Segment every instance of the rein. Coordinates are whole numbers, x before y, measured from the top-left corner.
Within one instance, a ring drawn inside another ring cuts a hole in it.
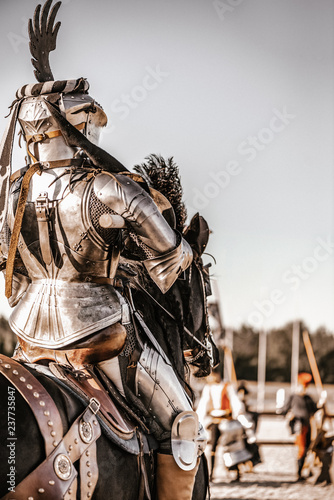
[[[138,282],[132,279],[131,282],[134,286],[138,288],[146,294],[155,304],[159,306],[159,308],[165,312],[169,317],[175,321],[177,321],[175,316],[169,311],[160,304],[143,286]],[[202,347],[205,351],[210,352],[211,349],[199,340],[191,333],[189,329],[184,326],[183,325],[184,332],[188,334],[192,339]],[[206,336],[206,340],[207,338],[209,336]]]

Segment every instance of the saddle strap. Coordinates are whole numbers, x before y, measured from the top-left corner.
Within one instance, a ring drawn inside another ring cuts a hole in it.
[[[92,496],[98,477],[98,471],[96,463],[96,441],[99,437],[101,433],[101,429],[95,414],[98,410],[100,405],[96,400],[91,400],[90,404],[80,416],[74,422],[65,436],[59,444],[47,458],[15,488],[15,500],[25,500],[30,497],[36,499],[61,500],[59,499],[75,500],[77,484],[76,483],[77,471],[73,465],[81,456],[85,462],[85,473],[84,477],[86,482],[81,482],[87,490],[87,499]],[[10,492],[0,500],[11,500],[14,494]]]
[[[61,418],[57,408],[54,402],[46,390],[42,385],[24,366],[10,358],[0,354],[0,373],[10,381],[26,401],[33,413],[45,443],[45,452],[47,457],[52,452],[61,440],[63,435],[63,428]]]

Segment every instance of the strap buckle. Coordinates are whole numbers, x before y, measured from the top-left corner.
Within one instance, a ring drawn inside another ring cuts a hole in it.
[[[32,142],[41,142],[47,139],[48,137],[46,133],[41,133],[43,134],[36,134],[31,137]]]
[[[37,218],[39,221],[48,220],[49,216],[49,204],[48,193],[44,192],[39,194],[35,201],[35,206]]]
[[[94,415],[99,411],[100,407],[101,406],[99,401],[95,398],[93,396],[90,400],[89,406],[88,407],[92,412]]]

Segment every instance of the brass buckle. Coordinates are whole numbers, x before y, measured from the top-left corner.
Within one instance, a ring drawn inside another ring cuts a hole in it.
[[[32,136],[32,142],[41,142],[49,137],[45,134],[47,133],[43,133],[41,134],[37,134]]]
[[[99,411],[100,407],[101,406],[99,401],[95,398],[93,396],[90,400],[89,406],[88,407],[92,412],[94,415]]]

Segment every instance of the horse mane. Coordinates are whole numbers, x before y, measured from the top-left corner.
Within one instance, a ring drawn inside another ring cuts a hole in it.
[[[134,170],[142,176],[148,185],[163,194],[171,204],[174,210],[176,218],[176,229],[182,233],[185,226],[185,222],[187,217],[187,211],[184,203],[182,199],[183,195],[183,191],[179,172],[179,168],[172,157],[165,159],[159,155],[151,154],[145,158],[146,162],[134,166]]]

